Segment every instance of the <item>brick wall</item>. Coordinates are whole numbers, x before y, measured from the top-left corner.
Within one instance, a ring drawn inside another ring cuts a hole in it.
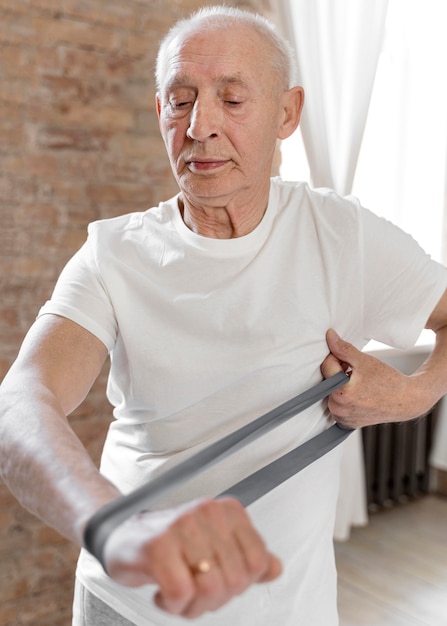
[[[202,4],[195,0],[0,0],[0,347],[0,379],[5,374],[37,312],[49,295],[62,266],[84,241],[88,222],[96,219],[147,208],[177,192],[158,131],[154,105],[152,71],[158,40],[174,20]],[[72,583],[77,549],[20,507],[4,486],[0,484],[0,625],[67,626],[71,623]],[[104,398],[105,370],[84,403],[71,418],[74,428],[97,461],[111,412]],[[260,9],[266,1],[226,3]]]

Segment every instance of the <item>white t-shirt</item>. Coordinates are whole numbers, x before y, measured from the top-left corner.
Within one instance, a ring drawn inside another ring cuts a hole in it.
[[[202,237],[190,231],[182,221],[176,197],[147,211],[90,224],[88,241],[62,272],[52,298],[40,312],[62,315],[87,328],[105,344],[112,355],[108,391],[115,419],[110,426],[101,462],[101,471],[125,493],[150,480],[154,476],[321,380],[320,366],[328,351],[324,335],[330,327],[361,349],[370,338],[401,348],[411,347],[447,285],[446,270],[428,258],[411,237],[359,206],[355,198],[341,198],[328,190],[312,190],[305,184],[272,180],[268,207],[261,223],[247,236],[226,240]],[[221,610],[196,620],[204,626],[302,626],[336,626],[336,571],[331,547],[341,450],[335,450],[250,506],[249,512],[270,548],[283,559],[284,574],[271,584],[255,586]],[[331,420],[321,402],[206,472],[166,498],[160,508],[204,496],[213,496],[327,427]],[[83,551],[76,574],[88,589],[138,626],[184,624],[183,620],[164,615],[150,603],[154,588],[128,589],[111,582],[95,559]]]

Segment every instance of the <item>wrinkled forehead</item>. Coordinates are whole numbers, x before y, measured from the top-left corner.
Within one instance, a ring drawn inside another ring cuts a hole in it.
[[[230,80],[245,82],[252,80],[275,80],[274,72],[269,67],[269,60],[270,44],[254,29],[245,25],[227,28],[220,25],[203,28],[198,27],[178,35],[170,42],[166,50],[162,87],[180,81],[181,77],[197,73],[201,75],[212,75],[226,77]]]

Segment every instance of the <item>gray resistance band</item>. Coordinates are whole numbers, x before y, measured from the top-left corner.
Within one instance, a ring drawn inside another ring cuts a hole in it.
[[[245,478],[220,494],[219,497],[227,496],[236,498],[246,507],[327,453],[347,438],[354,431],[335,424],[328,429],[320,433],[283,456]]]
[[[146,484],[126,495],[117,498],[100,509],[90,519],[84,532],[84,544],[88,551],[98,559],[105,569],[103,552],[106,541],[112,531],[132,515],[147,510],[163,496],[205,470],[298,414],[318,401],[326,397],[349,380],[349,376],[342,371],[323,381],[200,451],[190,458],[169,469]],[[220,495],[231,495],[239,499],[245,506],[251,503],[326,453],[344,440],[352,432],[335,425],[233,486]]]

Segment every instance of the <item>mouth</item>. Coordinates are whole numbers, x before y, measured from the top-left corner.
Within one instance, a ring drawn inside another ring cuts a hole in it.
[[[223,166],[228,163],[228,159],[212,158],[200,158],[193,157],[185,160],[186,164],[189,169],[194,172],[202,172],[213,171]]]

